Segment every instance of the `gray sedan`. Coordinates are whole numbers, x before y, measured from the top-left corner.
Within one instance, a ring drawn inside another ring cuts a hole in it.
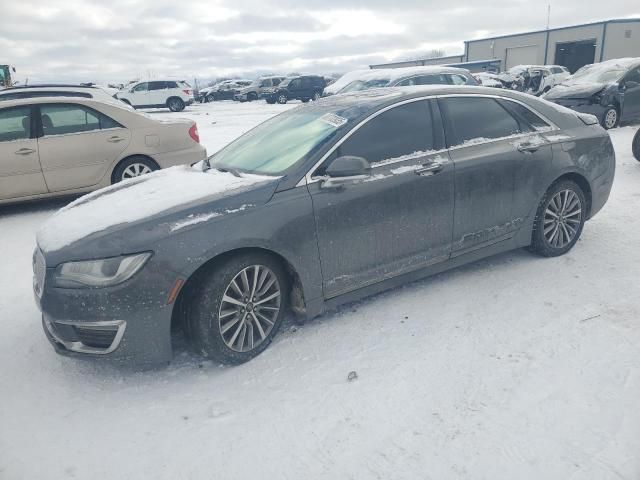
[[[575,245],[585,224],[605,205],[613,183],[615,159],[611,140],[592,115],[577,113],[519,93],[478,87],[416,87],[382,89],[331,97],[286,112],[258,126],[204,162],[191,167],[176,167],[123,182],[82,197],[51,217],[38,233],[34,262],[34,288],[46,335],[58,353],[141,363],[167,361],[172,357],[171,330],[182,327],[196,352],[224,363],[237,364],[251,359],[270,345],[288,311],[304,320],[337,306],[431,274],[512,249],[527,247],[536,254],[551,257],[564,254]],[[121,208],[138,201],[139,209]]]

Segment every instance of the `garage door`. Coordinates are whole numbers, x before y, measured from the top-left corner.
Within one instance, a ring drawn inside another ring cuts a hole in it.
[[[506,48],[506,55],[505,64],[507,70],[517,65],[534,65],[538,63],[538,45],[529,45],[525,46]]]

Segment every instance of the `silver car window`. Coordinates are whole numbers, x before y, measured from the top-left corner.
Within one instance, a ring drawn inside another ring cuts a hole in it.
[[[0,110],[0,142],[13,141],[18,140],[29,139],[31,135],[30,120],[30,107],[17,107]]]

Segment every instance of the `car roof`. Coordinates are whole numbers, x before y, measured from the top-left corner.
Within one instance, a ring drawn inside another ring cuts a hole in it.
[[[111,107],[118,107],[124,110],[131,111],[124,103],[120,106],[120,102],[115,101],[111,102],[107,102],[97,99],[72,96],[67,97],[63,96],[54,96],[48,97],[45,96],[41,97],[34,97],[17,99],[2,101],[0,104],[0,108],[4,109],[19,106],[37,104],[66,103],[66,104],[75,103],[85,105],[94,108],[97,106],[104,105]]]
[[[1,92],[14,91],[19,90],[38,89],[45,88],[49,89],[53,88],[72,89],[87,89],[100,90],[100,88],[96,86],[81,85],[75,84],[34,84],[28,85],[14,86],[8,87],[0,91]]]

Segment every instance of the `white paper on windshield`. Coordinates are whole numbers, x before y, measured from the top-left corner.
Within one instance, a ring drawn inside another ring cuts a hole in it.
[[[328,113],[318,118],[322,121],[336,128],[340,127],[347,123],[348,120],[346,118],[330,113]]]

